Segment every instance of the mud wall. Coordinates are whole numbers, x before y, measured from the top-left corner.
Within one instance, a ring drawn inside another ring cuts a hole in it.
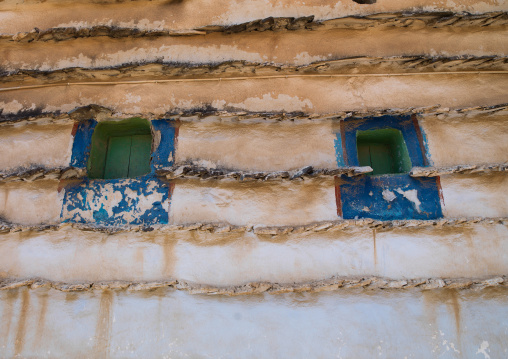
[[[353,358],[504,357],[507,351],[506,288],[508,281],[508,202],[506,198],[508,162],[507,47],[508,6],[501,1],[262,1],[130,1],[0,0],[0,344],[0,357],[332,357]],[[95,125],[137,117],[151,122],[150,172],[135,179],[91,179],[89,161]],[[359,162],[356,130],[400,129],[411,166],[402,173],[371,177],[372,168]]]

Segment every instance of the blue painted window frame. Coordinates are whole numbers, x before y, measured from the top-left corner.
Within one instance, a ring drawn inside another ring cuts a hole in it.
[[[85,177],[77,181],[63,182],[62,186],[65,191],[61,216],[63,222],[86,223],[87,221],[79,211],[91,211],[91,201],[102,196],[106,185],[114,188],[123,194],[128,189],[143,197],[151,194],[147,192],[147,188],[156,188],[153,190],[162,194],[162,200],[154,203],[150,210],[137,214],[135,219],[128,222],[120,215],[123,210],[133,210],[129,206],[134,208],[135,213],[137,203],[136,199],[128,201],[124,197],[112,211],[112,217],[102,208],[93,211],[94,224],[112,226],[129,224],[140,225],[168,224],[168,209],[164,207],[163,202],[170,200],[173,188],[171,184],[156,177],[156,171],[165,167],[173,166],[174,160],[175,143],[178,129],[177,122],[171,119],[151,120],[151,128],[158,142],[150,158],[150,173],[136,178],[114,179],[92,179]],[[77,123],[73,130],[74,139],[70,164],[74,167],[86,169],[91,149],[93,132],[98,122],[94,118]]]
[[[414,178],[406,174],[385,174],[373,176],[366,175],[355,177],[348,177],[344,175],[336,178],[337,215],[345,219],[368,218],[383,220],[424,219],[442,218],[440,178]],[[384,116],[360,118],[349,118],[340,122],[340,130],[335,141],[337,160],[338,166],[359,166],[357,150],[357,131],[362,131],[392,128],[401,131],[413,166],[424,167],[430,164],[425,145],[425,136],[420,128],[415,115],[402,115],[398,116],[384,115]],[[418,206],[407,198],[402,193],[416,189],[420,202]],[[389,197],[395,197],[390,201],[386,201],[387,193]]]

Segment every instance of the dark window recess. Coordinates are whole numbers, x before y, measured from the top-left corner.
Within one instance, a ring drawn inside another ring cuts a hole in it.
[[[149,122],[142,119],[137,118],[116,122],[102,122],[97,125],[92,136],[92,143],[90,157],[88,164],[88,174],[90,178],[101,178],[108,179],[137,177],[146,174],[150,173],[151,139],[151,132]]]
[[[357,145],[358,161],[360,166],[371,166],[373,169],[372,175],[406,173],[410,171],[412,166],[407,147],[402,134],[399,130],[387,128],[389,129],[384,129],[361,131],[357,131],[356,137],[357,141]]]

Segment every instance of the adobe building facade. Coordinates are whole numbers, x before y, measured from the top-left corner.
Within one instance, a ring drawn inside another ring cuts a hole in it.
[[[503,358],[508,356],[508,8],[506,1],[382,0],[228,0],[143,0],[133,1],[3,0],[0,5],[0,358],[457,358]]]

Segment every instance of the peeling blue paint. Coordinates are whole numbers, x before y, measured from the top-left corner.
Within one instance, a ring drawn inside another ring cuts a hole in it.
[[[344,159],[342,148],[342,141],[340,133],[339,133],[335,135],[337,136],[334,140],[334,145],[336,156],[336,160],[338,167],[342,167],[346,166]]]
[[[423,144],[426,153],[425,154],[427,158],[428,162],[429,165],[433,167],[434,163],[432,159],[430,149],[429,151],[427,136],[425,132],[423,127],[420,126],[420,131],[422,136]]]
[[[85,179],[77,183],[72,183],[66,186],[61,217],[63,222],[86,223],[95,223],[99,225],[111,225],[115,226],[128,224],[141,225],[168,224],[169,196],[169,184],[151,175],[147,175],[136,179],[129,179],[95,180]]]
[[[372,218],[382,220],[413,219],[433,219],[443,217],[442,213],[438,182],[436,178],[413,178],[406,174],[393,174],[377,176],[360,176],[351,178],[343,176],[338,179],[336,184],[338,213],[342,213],[343,219],[366,218]],[[424,166],[428,165],[427,153],[422,153],[423,148],[428,150],[424,133],[410,115],[402,116],[384,116],[345,120],[341,128],[344,133],[337,133],[334,143],[338,165],[359,166],[357,150],[357,131],[375,130],[389,128],[400,130],[403,136],[413,166]],[[418,130],[422,133],[423,143],[421,145],[418,135]]]
[[[364,176],[357,178],[351,178],[343,176],[337,181],[339,186],[343,219],[368,218],[383,220],[421,219],[425,220],[434,219],[442,217],[442,213],[439,195],[439,188],[434,178],[414,178],[404,174],[400,175]]]
[[[82,121],[77,125],[77,129],[74,135],[74,139],[72,151],[72,155],[70,165],[74,167],[81,168],[86,168],[88,160],[90,155],[92,134],[98,122],[92,119],[90,120]]]
[[[160,135],[160,142],[151,155],[151,173],[135,179],[94,179],[84,178],[80,183],[72,182],[66,185],[61,216],[63,222],[86,223],[94,223],[100,225],[115,226],[128,224],[141,225],[167,224],[169,215],[170,185],[155,176],[155,170],[173,165],[174,159],[175,137],[177,129],[173,120],[155,120],[151,122],[153,131]],[[97,124],[96,120],[87,120],[79,123],[75,131],[71,162],[72,166],[86,168],[91,149],[93,132]]]
[[[151,122],[153,131],[160,133],[160,143],[159,145],[152,154],[151,165],[152,171],[166,167],[172,166],[174,162],[175,140],[176,132],[177,130],[175,121],[164,119],[160,120],[154,120]]]

